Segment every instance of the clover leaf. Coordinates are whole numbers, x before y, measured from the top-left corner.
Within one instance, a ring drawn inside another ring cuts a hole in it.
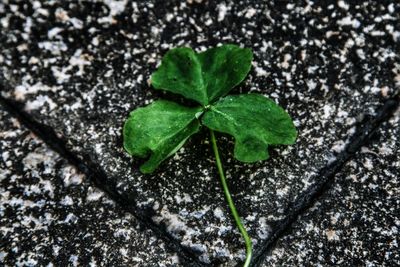
[[[204,106],[209,104],[226,94],[235,86],[242,82],[250,70],[252,58],[252,53],[250,49],[245,48],[241,48],[235,45],[225,45],[219,47],[213,48],[201,53],[196,53],[190,48],[179,48],[173,49],[166,53],[158,70],[152,75],[151,80],[152,84],[155,89],[161,89],[182,95],[185,97],[196,101]]]
[[[135,111],[131,112],[130,116],[126,122],[123,132],[124,136],[124,147],[131,155],[143,158],[150,156],[149,160],[141,166],[141,172],[146,173],[153,172],[158,165],[165,159],[172,155],[182,147],[187,138],[198,131],[200,127],[200,123],[196,118],[196,114],[201,111],[201,107],[193,108],[185,107],[169,101],[160,100],[154,102],[148,106],[136,109]]]
[[[295,143],[297,132],[291,119],[287,112],[273,101],[266,97],[258,94],[225,95],[233,88],[242,82],[250,70],[253,56],[250,49],[229,44],[209,49],[204,52],[198,53],[187,47],[172,49],[165,54],[159,67],[151,77],[151,83],[155,89],[160,89],[181,95],[200,104],[196,107],[186,107],[173,102],[158,99],[148,106],[139,108],[131,112],[123,127],[124,148],[130,155],[143,158],[149,158],[139,169],[144,173],[151,173],[158,167],[160,163],[172,155],[183,146],[186,140],[203,126],[210,129],[211,140],[222,185],[228,204],[239,230],[245,239],[246,249],[246,260],[243,266],[249,266],[252,254],[252,248],[251,240],[246,231],[237,212],[229,192],[218,149],[214,131],[225,133],[231,135],[235,138],[234,156],[237,160],[248,163],[264,160],[269,158],[268,145],[289,145]]]
[[[297,134],[290,117],[284,110],[273,101],[261,95],[255,94],[247,94],[245,95],[229,95],[220,100],[207,111],[202,118],[202,124],[215,131],[227,133],[234,136],[236,141],[234,151],[235,158],[243,162],[253,162],[268,159],[268,145],[288,144],[293,144],[296,138]]]

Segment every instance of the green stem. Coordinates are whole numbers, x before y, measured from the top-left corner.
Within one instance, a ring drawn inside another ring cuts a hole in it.
[[[220,158],[217,144],[214,132],[213,130],[210,130],[212,145],[215,154],[217,167],[219,172],[220,178],[223,188],[226,199],[237,226],[245,241],[246,251],[246,259],[243,267],[247,267],[250,265],[252,254],[252,242],[247,232],[242,223],[238,213],[232,199],[231,195],[229,191],[224,172]]]

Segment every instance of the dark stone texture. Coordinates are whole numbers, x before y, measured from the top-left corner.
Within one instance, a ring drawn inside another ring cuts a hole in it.
[[[179,256],[148,229],[143,228],[133,216],[123,210],[102,192],[95,188],[90,181],[40,140],[0,106],[0,245],[0,266],[178,266]],[[180,260],[181,266],[188,266],[187,262]]]
[[[383,125],[369,145],[364,147],[358,154],[356,158],[347,163],[340,173],[336,176],[334,185],[315,204],[310,210],[301,216],[286,236],[278,241],[275,247],[265,261],[264,266],[400,266],[400,260],[399,246],[400,240],[400,179],[400,108],[393,118]]]
[[[190,139],[177,155],[163,163],[154,175],[141,175],[137,169],[141,162],[131,158],[122,150],[121,129],[129,111],[162,97],[181,102],[181,98],[152,90],[146,81],[167,49],[180,45],[187,45],[199,50],[221,43],[237,43],[253,49],[255,54],[254,66],[245,83],[232,91],[235,93],[258,92],[270,97],[281,104],[294,119],[299,131],[298,141],[295,146],[270,148],[271,160],[251,165],[243,164],[232,159],[232,139],[218,135],[225,167],[233,195],[257,250],[279,223],[290,212],[294,199],[318,179],[320,170],[335,159],[345,146],[355,127],[375,112],[376,108],[394,93],[400,79],[399,51],[400,47],[399,17],[400,5],[389,1],[367,1],[350,5],[343,2],[322,1],[317,3],[302,0],[292,4],[285,1],[268,1],[263,4],[252,1],[217,2],[213,1],[148,1],[128,3],[110,1],[106,3],[64,3],[32,4],[21,1],[14,4],[3,2],[0,6],[1,21],[0,26],[0,68],[2,96],[19,103],[21,108],[38,122],[51,127],[68,148],[90,167],[107,178],[104,186],[120,195],[127,205],[131,206],[137,216],[155,222],[205,263],[227,262],[230,267],[244,258],[244,246],[227,209],[219,183],[206,130]]]

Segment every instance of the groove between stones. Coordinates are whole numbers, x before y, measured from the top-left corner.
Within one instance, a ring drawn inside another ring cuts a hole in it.
[[[320,172],[320,179],[306,191],[296,198],[291,207],[291,211],[275,230],[273,234],[264,243],[261,250],[255,251],[253,266],[262,266],[263,261],[268,254],[273,248],[275,244],[290,228],[300,215],[308,209],[323,194],[333,181],[333,177],[339,172],[343,165],[353,157],[356,152],[360,150],[362,146],[366,144],[382,123],[390,118],[400,103],[400,96],[399,95],[386,101],[381,108],[377,111],[376,115],[358,127],[357,132],[349,139],[351,140],[342,153],[338,155],[336,160],[324,168]],[[111,189],[112,187],[101,168],[89,160],[85,164],[67,149],[64,141],[56,136],[52,128],[31,119],[29,115],[20,108],[18,103],[4,98],[0,96],[0,104],[6,108],[9,112],[15,116],[29,129],[33,132],[54,150],[59,153],[82,172],[88,176],[91,181],[99,188],[105,192],[124,209],[136,217],[143,226],[149,228],[159,237],[167,242],[173,250],[180,254],[181,257],[192,260],[191,266],[209,266],[198,260],[197,256],[189,249],[184,247],[178,242],[164,229],[150,220],[151,212],[140,212],[126,205],[124,200],[118,193]]]
[[[33,120],[30,116],[19,107],[20,105],[16,102],[5,98],[0,95],[0,104],[9,112],[14,116],[26,127],[46,143],[52,149],[58,153],[68,161],[68,162],[76,167],[90,179],[95,185],[97,187],[103,191],[121,207],[125,210],[130,213],[145,227],[152,230],[156,236],[165,241],[169,245],[172,250],[176,251],[179,255],[181,257],[192,262],[189,266],[208,266],[198,260],[197,256],[189,249],[184,247],[178,242],[164,229],[151,220],[151,211],[145,212],[140,212],[133,208],[125,204],[127,202],[116,192],[110,188],[113,188],[102,169],[96,164],[85,158],[86,163],[83,162],[67,149],[64,141],[58,137],[56,135],[52,128]]]
[[[383,122],[388,121],[400,104],[400,94],[399,94],[393,98],[386,101],[381,108],[379,108],[375,116],[371,118],[358,127],[356,131],[350,139],[350,141],[344,150],[338,155],[336,160],[322,169],[320,172],[320,179],[306,191],[297,197],[293,203],[289,213],[286,218],[279,223],[279,225],[271,236],[264,243],[261,250],[255,252],[253,263],[253,266],[257,267],[261,266],[265,258],[270,252],[276,243],[290,228],[292,224],[296,221],[299,216],[312,206],[331,184],[335,175],[340,171],[344,164],[350,160],[361,148],[364,145],[368,143],[370,139],[379,128]]]

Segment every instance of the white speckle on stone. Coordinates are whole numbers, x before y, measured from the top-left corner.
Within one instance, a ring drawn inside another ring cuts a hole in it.
[[[46,50],[50,52],[54,55],[60,55],[61,53],[62,52],[67,50],[67,47],[65,43],[61,41],[51,41],[53,42],[48,41],[38,42],[38,47],[41,49]]]
[[[32,258],[32,253],[29,253],[25,254],[25,253],[20,256],[16,262],[16,266],[36,266],[38,265],[38,261],[36,259]],[[25,259],[25,256],[29,257]]]
[[[83,24],[82,20],[81,20],[77,18],[73,17],[74,18],[70,18],[69,21],[75,29],[81,29],[83,28]]]
[[[111,69],[107,71],[104,75],[104,77],[111,77],[112,76],[114,71]]]
[[[257,217],[253,214],[254,215],[249,215],[246,217],[246,221],[251,222],[253,222],[256,218]]]
[[[329,230],[325,232],[325,234],[328,240],[331,241],[337,241],[339,240],[339,236],[338,236],[336,231],[334,230]]]
[[[82,102],[79,98],[77,101],[70,106],[70,110],[72,110],[72,111],[80,109],[83,105],[82,106]]]
[[[331,105],[327,104],[326,103],[323,107],[323,112],[324,112],[322,116],[323,119],[328,119],[331,115],[334,110]]]
[[[245,17],[249,19],[251,18],[257,13],[256,9],[252,8],[250,8],[246,11],[245,16]]]
[[[390,146],[383,145],[383,146],[379,148],[379,154],[385,156],[393,154],[393,152],[392,148],[388,147]]]
[[[259,238],[264,240],[265,239],[270,235],[271,229],[271,228],[267,222],[267,219],[264,217],[260,217],[258,221],[259,227],[257,230],[257,233]]]
[[[387,8],[390,13],[394,13],[395,12],[395,8],[393,3],[389,4]]]
[[[331,38],[333,36],[339,35],[341,33],[338,31],[327,31],[325,35],[327,39],[328,37],[328,39]]]
[[[78,71],[76,74],[76,75],[81,76],[84,74],[84,66],[89,65],[91,65],[90,59],[91,61],[92,57],[86,54],[82,54],[82,50],[80,49],[79,49],[75,51],[74,55],[70,58],[69,63],[72,66],[78,66]]]
[[[124,12],[126,5],[128,1],[126,0],[114,1],[116,0],[105,0],[105,4],[109,7],[109,12],[108,16],[97,19],[99,23],[104,24],[104,23],[113,24],[117,23],[117,22],[114,18],[114,16],[116,16]],[[137,21],[136,9],[135,12],[131,15],[132,17],[133,22],[136,23]]]
[[[363,49],[357,49],[356,51],[357,55],[360,59],[365,60],[366,59],[365,54]]]
[[[171,263],[171,264],[175,265],[179,265],[180,262],[179,257],[177,254],[174,254],[170,256],[169,255],[168,259]]]
[[[102,154],[103,150],[103,148],[102,150],[103,145],[99,143],[98,143],[94,145],[96,154]]]
[[[31,56],[28,62],[28,64],[33,65],[37,64],[38,62],[39,64],[39,59],[36,57],[32,56],[32,58]],[[0,62],[1,64],[1,59]]]
[[[76,255],[71,255],[69,259],[69,261],[72,265],[72,266],[76,267],[74,266],[78,266],[78,256]]]
[[[160,212],[158,216],[151,217],[156,224],[164,223],[166,227],[168,232],[175,236],[180,236],[182,241],[182,245],[189,247],[194,250],[202,254],[207,252],[207,247],[203,244],[199,244],[193,243],[193,238],[200,234],[198,230],[188,226],[186,224],[183,220],[183,218],[176,214],[171,213],[168,209],[168,207],[164,205]]]
[[[184,222],[180,219],[178,215],[170,213],[167,207],[163,206],[162,210],[161,208],[160,216],[155,216],[151,219],[158,224],[162,222],[167,226],[168,233],[169,232],[173,234],[178,234],[178,233],[187,231],[189,229]]]
[[[115,231],[113,235],[115,236],[113,237],[125,238],[123,239],[128,240],[130,237],[130,230],[124,228],[120,228]]]
[[[392,70],[392,71],[394,75],[395,86],[399,88],[400,88],[400,64],[395,64],[395,66]]]
[[[263,69],[260,67],[257,66],[255,67],[256,75],[260,77],[262,76],[266,77],[268,76],[268,72]]]
[[[213,212],[214,216],[220,220],[221,220],[221,221],[226,219],[224,213],[220,207],[216,207],[218,208],[215,208]]]
[[[61,205],[68,206],[73,205],[73,203],[74,203],[72,198],[69,196],[65,196],[60,202]]]
[[[199,4],[202,3],[203,0],[187,0],[188,5],[189,4],[193,4],[195,2]]]
[[[371,170],[374,168],[372,161],[368,158],[366,158],[364,162],[364,164],[363,164],[366,169]]]
[[[288,193],[290,189],[288,186],[283,187],[285,188],[278,188],[276,191],[276,193],[278,196],[285,197]]]
[[[202,209],[191,212],[190,215],[191,216],[197,219],[201,219],[210,209],[210,206],[206,205],[202,207]]]
[[[355,19],[354,20],[351,16],[347,16],[343,18],[342,19],[337,21],[337,24],[341,26],[352,26],[354,28],[359,28],[361,24],[359,20]]]
[[[338,2],[338,6],[342,9],[347,10],[349,9],[349,4],[348,4],[344,1],[343,0],[339,0]]]
[[[153,205],[153,210],[158,210],[160,206],[159,202],[157,201],[155,201]]]
[[[217,6],[218,12],[218,19],[216,20],[220,21],[223,21],[228,10],[227,6],[223,3],[221,3]]]
[[[73,213],[69,213],[66,217],[64,221],[66,223],[71,223],[75,224],[78,220],[78,217],[74,214]]]
[[[9,254],[8,253],[3,251],[0,251],[0,262],[4,262],[5,257]]]
[[[59,27],[55,27],[48,31],[48,35],[47,33],[49,39],[52,39],[65,29]]]
[[[109,7],[110,11],[110,15],[113,16],[119,15],[121,13],[125,10],[126,5],[128,1],[126,0],[114,1],[116,0],[105,0],[104,3]]]
[[[340,140],[338,141],[337,141],[333,144],[332,149],[334,152],[339,153],[343,151],[345,147],[346,143],[344,141]]]
[[[162,30],[161,28],[154,26],[151,27],[151,32],[155,38],[156,37],[159,36]]]
[[[96,37],[93,37],[91,43],[93,44],[91,45],[98,46],[99,44],[99,39],[96,35]]]
[[[385,32],[384,31],[374,30],[376,31],[371,31],[369,34],[372,36],[384,36],[385,34]]]
[[[0,21],[1,24],[3,28],[8,28],[9,26],[9,20],[10,16],[5,16],[1,18]]]
[[[215,253],[219,255],[219,257],[229,258],[231,255],[230,251],[226,248],[225,247],[221,248],[222,247],[216,247],[215,251],[217,252]]]
[[[183,197],[178,195],[175,195],[174,197],[177,203],[177,204],[184,203],[189,203],[193,201],[190,195],[186,193],[185,194],[184,192]]]
[[[30,100],[26,102],[25,107],[25,111],[29,111],[27,112],[41,108],[46,104],[48,104],[49,108],[50,111],[56,108],[57,106],[57,104],[51,99],[46,95],[39,95],[32,101]]]
[[[202,262],[207,263],[205,264],[210,264],[211,262],[209,256],[206,254],[202,254],[204,255],[199,256],[199,260]]]
[[[317,84],[314,80],[307,80],[306,82],[308,87],[310,90],[314,90],[316,88]]]
[[[171,13],[167,13],[166,15],[166,19],[169,23],[174,17],[175,16]]]
[[[289,62],[291,59],[292,58],[290,54],[285,54],[284,57],[283,62],[281,62],[281,67],[285,69],[289,68]]]
[[[76,168],[71,166],[67,166],[63,168],[61,173],[62,175],[64,186],[68,187],[69,186],[74,185],[78,185],[82,183],[83,181],[84,175],[77,172]]]
[[[67,71],[71,68],[62,68],[60,71],[60,68],[56,66],[52,66],[51,69],[52,72],[54,77],[56,78],[58,84],[61,84],[65,82],[69,81],[69,80],[71,76],[70,74],[67,74]]]
[[[232,230],[232,226],[229,225],[229,226],[222,225],[218,227],[218,236],[225,236],[228,232]]]
[[[17,46],[17,50],[20,52],[22,52],[28,50],[28,45],[25,43],[22,44]]]
[[[350,115],[349,114],[348,112],[343,110],[339,110],[337,113],[337,117],[342,118],[346,118]]]
[[[48,192],[49,196],[52,198],[54,198],[54,187],[52,183],[48,180],[41,180],[40,183],[41,184],[43,185],[43,191]]]
[[[69,20],[70,19],[67,12],[63,9],[61,8],[57,8],[55,12],[55,16],[58,21],[65,22]]]
[[[51,87],[40,82],[34,83],[36,84],[31,85],[27,83],[22,83],[21,85],[17,85],[14,90],[13,94],[17,100],[25,100],[27,95],[31,94],[35,94],[39,92],[53,91],[54,92],[58,90],[58,88],[54,86]]]
[[[296,5],[292,3],[288,3],[286,6],[286,9],[289,10],[293,10],[293,9],[295,6]]]
[[[87,194],[86,200],[90,202],[93,201],[98,201],[104,194],[103,192],[97,189],[95,189],[92,187],[90,187]]]

